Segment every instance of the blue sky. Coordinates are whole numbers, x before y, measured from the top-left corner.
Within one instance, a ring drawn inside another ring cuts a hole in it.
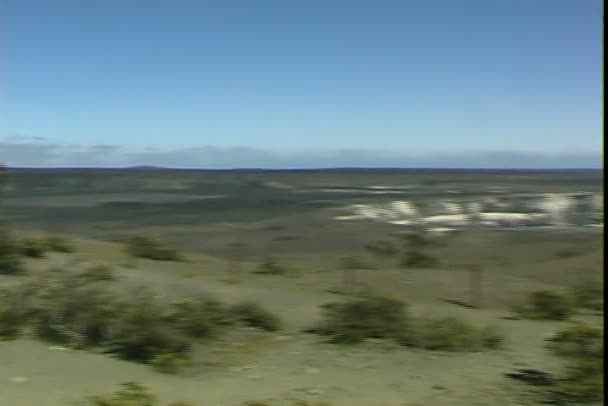
[[[197,0],[103,0],[5,0],[0,6],[0,121],[0,160],[15,165],[78,165],[153,164],[176,166],[419,166],[491,166],[498,155],[503,166],[600,166],[602,157],[602,2],[594,0]]]

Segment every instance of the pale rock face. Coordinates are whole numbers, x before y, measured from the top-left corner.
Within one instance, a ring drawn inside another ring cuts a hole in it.
[[[561,225],[566,223],[566,214],[574,205],[574,200],[565,194],[556,194],[545,194],[543,198],[537,203],[536,207],[551,216],[552,220],[554,224]]]
[[[394,201],[390,203],[390,207],[399,215],[403,217],[417,217],[419,214],[417,209],[414,205],[409,202],[405,201]]]
[[[470,202],[466,204],[466,208],[469,213],[471,213],[476,214],[481,212],[483,207],[481,203],[477,202]]]
[[[602,194],[596,194],[591,197],[591,203],[592,209],[596,211],[603,212],[604,208],[604,198]]]
[[[421,219],[423,223],[429,225],[464,226],[468,225],[470,222],[469,216],[462,214],[449,214],[447,215],[439,215],[426,217]]]
[[[523,225],[535,223],[541,223],[548,220],[548,216],[541,213],[534,213],[530,214],[520,213],[496,212],[488,212],[484,213],[479,213],[478,218],[482,225],[492,226],[501,225],[509,226],[512,225]]]

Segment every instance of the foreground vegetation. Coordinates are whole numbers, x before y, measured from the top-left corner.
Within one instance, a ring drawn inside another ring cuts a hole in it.
[[[123,359],[150,364],[163,372],[176,372],[186,365],[194,345],[201,340],[217,337],[229,326],[241,324],[276,332],[280,327],[280,320],[254,303],[246,302],[229,306],[211,298],[202,296],[176,300],[167,304],[158,300],[153,294],[144,290],[136,293],[121,290],[108,282],[112,280],[106,277],[98,278],[100,269],[94,269],[96,277],[91,277],[91,270],[79,272],[63,270],[37,278],[30,278],[13,288],[0,291],[0,336],[6,339],[27,335],[76,348],[100,350]]]
[[[496,327],[490,326],[479,328],[472,325],[465,320],[454,317],[445,317],[433,319],[417,319],[410,316],[407,303],[398,300],[380,297],[369,297],[356,299],[340,303],[331,303],[324,306],[324,317],[318,325],[307,331],[327,336],[332,343],[350,344],[359,343],[367,339],[390,339],[404,345],[418,347],[431,350],[456,351],[475,351],[485,349],[497,349],[503,345],[504,339],[502,334]]]

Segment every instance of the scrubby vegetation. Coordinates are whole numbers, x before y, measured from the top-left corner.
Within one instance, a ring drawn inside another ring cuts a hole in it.
[[[456,351],[470,351],[501,348],[504,340],[503,335],[494,327],[476,328],[464,320],[452,317],[433,319],[415,319],[410,316],[407,304],[397,300],[379,297],[371,297],[352,300],[342,303],[331,303],[323,306],[324,310],[323,319],[319,324],[307,331],[329,337],[329,341],[334,343],[355,344],[371,338],[391,339],[405,345],[433,350]]]
[[[279,318],[273,314],[267,311],[255,303],[248,301],[244,301],[231,307],[230,311],[235,319],[248,326],[254,327],[269,331],[278,331],[281,327],[281,323]]]
[[[23,270],[19,247],[17,242],[11,234],[8,227],[4,224],[0,223],[0,274],[18,274]]]
[[[604,286],[602,282],[594,283],[587,282],[589,283],[582,283],[574,287],[571,292],[573,300],[575,306],[584,309],[588,309],[598,311],[602,311],[604,307]]]
[[[71,253],[75,251],[74,247],[64,238],[56,235],[50,235],[45,238],[46,245],[48,250],[53,252],[66,253]]]
[[[184,258],[174,249],[169,247],[160,240],[152,237],[139,235],[134,235],[126,239],[125,244],[127,254],[134,258],[140,258],[161,261],[184,261]]]
[[[576,309],[575,304],[567,295],[545,290],[532,292],[526,303],[522,305],[514,306],[512,309],[517,315],[524,318],[544,320],[564,320],[573,315]]]
[[[583,403],[603,401],[604,395],[604,338],[603,329],[595,328],[583,323],[575,323],[547,339],[547,346],[553,353],[566,359],[564,369],[557,381],[556,387],[551,389],[548,394],[549,400],[558,404],[564,404]]]
[[[136,382],[129,382],[122,384],[123,389],[119,390],[114,394],[110,395],[103,395],[93,396],[89,398],[87,404],[91,406],[158,406],[159,404],[158,398],[155,395],[151,394],[148,388]]]
[[[334,343],[358,343],[368,338],[385,338],[403,340],[406,336],[409,324],[408,307],[406,303],[393,299],[377,297],[352,300],[342,303],[331,303],[324,306],[324,317],[320,323],[309,331],[329,337],[330,341]]]
[[[11,289],[0,289],[0,340],[5,339],[11,339],[18,336],[25,323],[27,315],[26,301],[27,299],[23,290]]]
[[[198,338],[215,336],[220,330],[222,326],[230,325],[235,319],[228,308],[220,302],[206,297],[195,297],[197,298],[181,299],[171,304],[165,317],[169,321],[181,332],[189,336]]]
[[[74,252],[74,248],[70,245],[66,239],[62,237],[53,235],[38,237],[31,236],[24,238],[19,243],[21,254],[24,256],[32,258],[44,258],[47,252],[69,253]]]
[[[161,406],[157,396],[151,393],[149,388],[137,382],[128,382],[122,384],[122,388],[113,394],[109,395],[100,395],[89,397],[86,401],[85,406]],[[194,402],[184,401],[175,401],[168,404],[167,406],[195,406]]]
[[[396,245],[392,241],[382,240],[377,240],[379,241],[374,241],[367,244],[364,247],[367,251],[375,255],[380,256],[392,256],[398,253],[398,249]]]
[[[19,244],[21,253],[23,256],[33,258],[43,258],[48,250],[48,247],[44,239],[39,238],[29,237],[21,240]]]
[[[269,257],[264,260],[257,269],[253,272],[258,274],[277,275],[282,275],[287,273],[286,269],[278,263],[277,259],[273,257]]]
[[[151,364],[160,371],[174,373],[186,365],[196,339],[214,337],[221,333],[224,327],[237,322],[271,331],[277,330],[281,324],[279,319],[256,304],[248,302],[229,307],[208,297],[196,297],[165,304],[148,292],[139,292],[134,295],[123,293],[114,286],[90,278],[88,270],[83,273],[64,271],[22,283],[11,289],[0,292],[0,337],[14,338],[24,331],[45,340],[63,344],[74,348],[91,349],[96,348],[124,359]]]
[[[473,351],[485,349],[496,349],[501,347],[504,340],[503,336],[496,327],[491,326],[483,328],[478,328],[474,326],[462,319],[454,317],[445,317],[429,320],[421,320],[416,328],[413,340],[413,345],[430,350],[455,351]]]
[[[431,244],[430,238],[422,231],[416,232],[404,235],[401,238],[405,245],[400,264],[403,267],[430,268],[437,266],[438,260],[426,251]]]
[[[101,264],[97,264],[91,266],[83,272],[80,276],[86,280],[91,281],[111,281],[117,278],[115,273],[112,267],[108,265]]]
[[[603,351],[603,330],[591,326],[585,323],[577,322],[564,329],[556,333],[551,337],[547,339],[547,346],[555,355],[571,358],[583,357],[598,358]]]

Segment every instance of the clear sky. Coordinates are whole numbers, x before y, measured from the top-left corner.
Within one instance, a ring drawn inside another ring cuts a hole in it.
[[[500,165],[599,166],[602,158],[602,36],[603,6],[600,0],[105,0],[5,0],[0,3],[0,160],[16,165],[104,165],[128,163],[182,166],[349,166],[362,165],[491,166],[500,155]]]

